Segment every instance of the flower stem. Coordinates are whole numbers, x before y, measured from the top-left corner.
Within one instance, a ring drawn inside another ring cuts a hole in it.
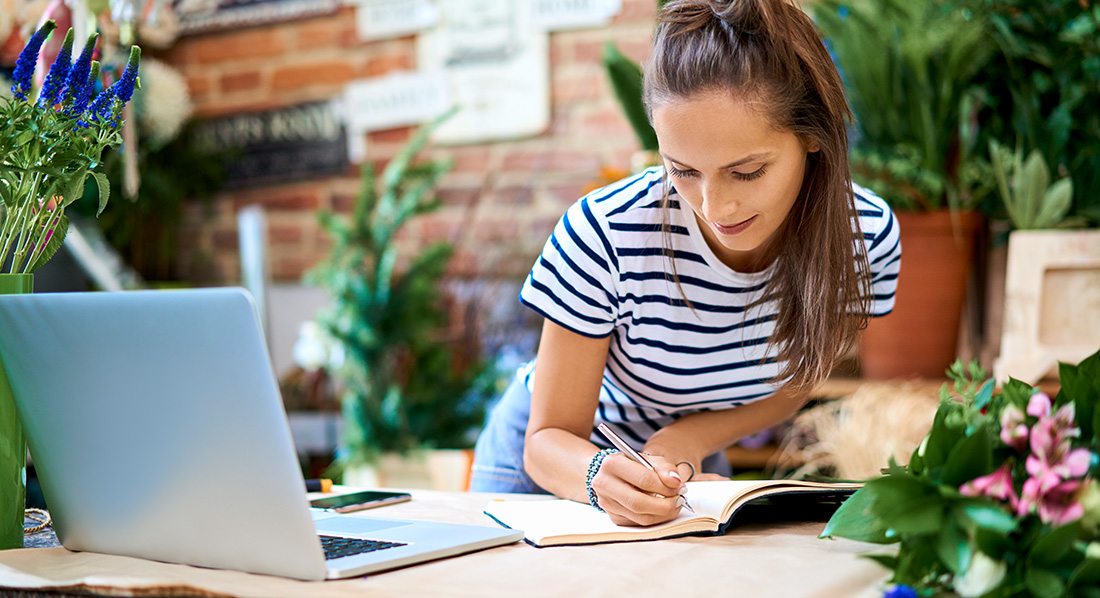
[[[44,205],[38,202],[38,189],[42,173],[35,173],[31,184],[30,193],[26,196],[29,200],[23,209],[23,221],[19,227],[16,247],[13,257],[12,272],[17,272],[22,264],[29,245],[33,241],[34,232],[40,220]],[[38,208],[30,228],[26,227],[27,216],[36,204]]]
[[[11,272],[16,272],[20,262],[19,257],[19,248],[23,244],[24,230],[26,224],[28,207],[25,202],[19,202],[20,207],[13,215],[10,211],[5,223],[6,235],[6,242],[0,253],[0,266],[6,259],[8,250],[11,249],[12,243],[15,243]],[[21,183],[14,193],[14,197],[27,197],[26,185]],[[32,179],[29,193],[33,195],[36,191],[36,179]],[[20,176],[21,181],[25,183],[26,174]]]
[[[48,221],[52,220],[54,221],[44,229],[43,234],[39,236],[40,241],[36,243],[30,257],[24,267],[22,273],[26,274],[30,268],[35,262],[45,249],[48,240],[55,231],[63,215],[64,208],[59,206],[51,212]],[[53,212],[57,212],[57,219],[53,220]]]

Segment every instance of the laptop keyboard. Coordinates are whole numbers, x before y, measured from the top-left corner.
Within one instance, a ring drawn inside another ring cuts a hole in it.
[[[398,547],[407,545],[403,543],[375,540],[321,535],[320,537],[326,560],[328,560]]]

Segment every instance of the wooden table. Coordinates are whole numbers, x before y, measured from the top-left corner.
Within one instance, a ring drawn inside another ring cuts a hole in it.
[[[740,596],[847,598],[879,597],[889,572],[859,554],[882,548],[846,540],[818,540],[824,522],[817,521],[753,522],[736,526],[724,536],[680,538],[659,541],[572,547],[535,548],[523,542],[351,580],[306,582],[228,571],[219,571],[112,556],[71,552],[61,548],[27,548],[0,552],[0,595],[20,597],[110,595],[317,597],[502,597],[535,596],[601,597]],[[488,525],[497,525],[481,512],[488,500],[501,495],[413,490],[413,501],[372,510],[370,515]]]

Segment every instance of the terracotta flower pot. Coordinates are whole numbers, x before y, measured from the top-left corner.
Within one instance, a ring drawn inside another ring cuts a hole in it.
[[[951,211],[941,210],[933,213],[897,212],[902,246],[902,257],[894,310],[889,315],[871,320],[861,336],[859,355],[863,377],[873,379],[906,378],[943,378],[946,370],[957,358],[958,334],[971,266],[975,251],[975,240],[982,220],[975,212],[958,212],[957,228],[953,224]]]

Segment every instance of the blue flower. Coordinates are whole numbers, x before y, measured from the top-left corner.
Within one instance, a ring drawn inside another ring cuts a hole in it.
[[[17,99],[26,101],[31,88],[31,80],[42,44],[57,25],[53,20],[48,20],[37,30],[19,55],[13,75],[14,82],[11,88],[11,92]]]
[[[112,85],[111,87],[98,94],[84,112],[81,122],[89,123],[94,122],[112,123],[115,117],[117,96],[115,94],[116,85]]]
[[[900,584],[894,586],[889,590],[884,593],[883,598],[918,598],[918,595],[914,588],[907,585]]]
[[[86,123],[95,122],[101,122],[113,127],[118,126],[122,108],[131,98],[135,89],[139,84],[137,75],[140,58],[140,47],[132,46],[127,66],[122,75],[116,82],[97,96],[87,108],[78,123],[82,126],[91,126]]]
[[[88,106],[97,85],[100,71],[100,63],[97,61],[92,61],[89,67],[89,71],[84,84],[79,89],[73,99],[72,103],[67,110],[70,115],[82,114]],[[78,121],[78,126],[87,127],[91,125],[83,118]]]
[[[121,100],[123,104],[129,102],[138,83],[138,70],[140,59],[140,48],[137,46],[131,46],[131,50],[127,65],[120,79],[112,85],[112,89],[116,97]]]
[[[94,32],[88,39],[80,56],[72,65],[65,82],[64,100],[77,100],[87,87],[93,54],[99,34]],[[90,94],[90,90],[84,97],[84,103],[70,108],[71,113],[81,112],[86,107]]]
[[[71,27],[66,34],[63,44],[48,72],[39,95],[39,103],[44,106],[51,107],[59,101],[64,83],[71,67],[71,58],[74,33]]]

